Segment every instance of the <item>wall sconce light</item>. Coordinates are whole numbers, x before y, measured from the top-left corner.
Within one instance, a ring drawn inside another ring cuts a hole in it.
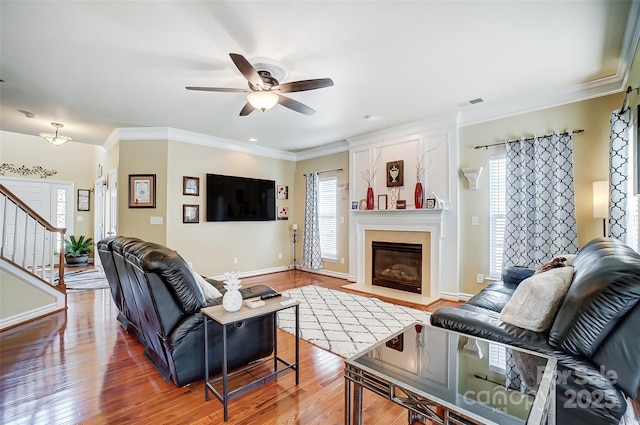
[[[593,183],[593,218],[603,219],[603,236],[607,236],[606,227],[606,222],[609,215],[609,181],[597,181]]]
[[[468,181],[470,190],[478,190],[478,180],[482,172],[483,167],[476,167],[474,168],[462,168],[461,170]]]

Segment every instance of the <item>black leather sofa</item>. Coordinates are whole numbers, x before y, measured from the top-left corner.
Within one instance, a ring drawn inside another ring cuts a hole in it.
[[[145,347],[144,354],[154,365],[165,381],[171,380],[179,387],[204,378],[204,323],[201,308],[222,303],[222,297],[207,301],[189,266],[178,253],[164,246],[135,238],[119,236],[106,238],[97,242],[97,249],[109,283],[113,300],[119,312],[118,319],[126,331],[135,336]],[[274,315],[243,321],[228,327],[227,342],[229,368],[233,369],[270,355],[273,351]],[[221,327],[211,321],[208,327],[209,357],[210,375],[221,373]],[[265,284],[241,289],[244,299],[276,292]],[[223,283],[212,279],[205,279],[207,283],[214,286],[224,295]]]
[[[618,240],[600,237],[591,241],[580,251],[571,264],[574,268],[573,280],[549,331],[535,332],[502,322],[498,317],[519,284],[512,274],[521,274],[522,270],[508,269],[501,282],[490,285],[458,308],[445,307],[438,310],[431,316],[431,324],[437,326],[554,356],[558,359],[558,377],[556,381],[556,405],[557,423],[563,425],[580,425],[619,424],[627,408],[626,398],[635,399],[640,385],[640,256],[632,249]]]

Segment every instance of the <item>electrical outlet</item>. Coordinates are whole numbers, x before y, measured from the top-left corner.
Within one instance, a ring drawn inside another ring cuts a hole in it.
[[[234,264],[237,264],[238,263],[238,259],[239,258],[235,257],[233,259]]]
[[[345,263],[345,261],[344,257],[340,257],[340,263],[343,264]]]
[[[478,216],[472,216],[471,221],[472,226],[478,226],[479,222]]]
[[[479,272],[476,276],[476,282],[481,284],[484,283],[484,275],[480,273]]]
[[[278,252],[278,259],[282,259],[283,257],[283,255],[281,251],[279,254]]]

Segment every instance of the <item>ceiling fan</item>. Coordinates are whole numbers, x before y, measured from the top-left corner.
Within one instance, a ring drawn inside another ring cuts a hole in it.
[[[249,89],[209,87],[186,87],[187,90],[248,93],[247,102],[240,112],[239,116],[247,116],[257,108],[264,112],[278,104],[300,113],[308,115],[315,114],[315,110],[302,103],[285,96],[279,93],[286,93],[313,90],[333,86],[333,81],[329,78],[294,81],[280,84],[271,71],[267,69],[256,69],[244,56],[234,53],[230,53],[230,57],[238,69],[248,81]]]

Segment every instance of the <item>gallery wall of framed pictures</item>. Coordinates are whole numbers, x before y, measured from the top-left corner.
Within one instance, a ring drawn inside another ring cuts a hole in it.
[[[182,187],[182,196],[200,196],[200,178],[192,176],[183,176]],[[200,204],[183,204],[182,215],[182,221],[184,224],[191,223],[200,223]]]

